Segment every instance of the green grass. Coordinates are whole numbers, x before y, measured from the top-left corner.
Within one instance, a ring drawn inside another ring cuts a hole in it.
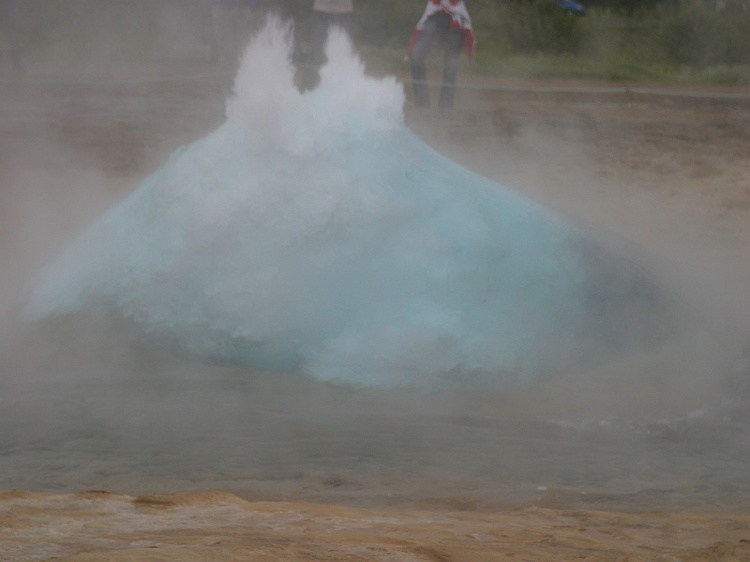
[[[541,79],[550,78],[565,78],[624,82],[697,83],[731,85],[750,85],[750,65],[713,65],[697,68],[685,65],[680,66],[649,62],[639,62],[619,54],[607,57],[589,57],[578,55],[551,55],[547,54],[523,55],[492,52],[486,49],[478,51],[475,63],[470,65],[466,60],[462,61],[460,75],[486,76]],[[385,47],[364,47],[358,50],[373,74],[403,74],[409,72],[409,63],[405,62],[403,50]],[[439,80],[441,69],[441,59],[436,55],[429,62],[429,75]]]
[[[574,78],[616,81],[685,82],[750,85],[750,9],[741,8],[745,4],[727,3],[732,8],[717,12],[696,0],[683,0],[678,9],[676,4],[663,2],[654,8],[627,16],[612,10],[592,7],[584,17],[568,17],[555,7],[554,0],[538,0],[536,5],[525,0],[477,1],[471,5],[478,41],[476,64],[462,63],[461,74],[468,75],[532,78]],[[19,4],[18,26],[25,57],[42,59],[69,58],[81,61],[206,63],[211,29],[210,9],[203,0],[27,0]],[[399,0],[360,3],[355,13],[358,19],[357,46],[372,73],[409,74],[409,65],[403,59],[408,38],[423,6]],[[432,77],[440,76],[440,63],[436,58],[430,62]]]

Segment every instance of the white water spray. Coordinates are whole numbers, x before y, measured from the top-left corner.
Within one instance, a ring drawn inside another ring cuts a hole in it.
[[[156,345],[168,345],[191,355],[265,369],[304,373],[320,379],[372,385],[468,386],[536,379],[564,366],[604,356],[603,348],[628,349],[632,343],[652,342],[670,318],[657,288],[636,268],[605,253],[571,222],[451,162],[423,144],[403,125],[403,90],[393,78],[368,78],[346,35],[333,30],[319,88],[303,95],[294,88],[288,29],[272,21],[248,47],[227,106],[227,122],[202,140],[178,151],[128,198],[101,219],[44,271],[30,309],[39,316],[102,308],[139,327]]]

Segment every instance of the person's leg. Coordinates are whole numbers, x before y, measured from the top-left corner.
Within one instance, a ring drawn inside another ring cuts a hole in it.
[[[337,26],[344,30],[347,34],[352,35],[354,27],[354,20],[353,13],[345,13],[341,14],[332,14],[330,17],[330,21],[331,25]]]
[[[451,30],[445,35],[444,54],[443,81],[439,101],[439,107],[448,108],[453,107],[455,95],[455,85],[457,80],[458,68],[460,60],[460,56],[463,48],[464,34],[464,30]]]
[[[299,68],[295,80],[300,93],[315,89],[320,81],[319,69],[326,61],[325,49],[330,24],[329,15],[314,10],[310,17],[306,44],[302,46],[297,45],[298,52],[295,57],[295,63]]]
[[[324,65],[327,61],[325,53],[325,49],[328,37],[329,28],[331,24],[331,16],[321,12],[313,11],[311,19],[311,23],[310,48],[307,59],[308,63],[318,68]]]
[[[434,21],[428,20],[425,24],[413,48],[411,55],[411,67],[413,84],[414,104],[418,107],[429,107],[429,95],[427,83],[426,62],[427,57],[434,47],[437,36],[437,28]]]
[[[266,9],[263,4],[258,0],[246,0],[245,5],[245,11],[247,23],[247,32],[248,38],[252,37],[261,29],[266,18]]]

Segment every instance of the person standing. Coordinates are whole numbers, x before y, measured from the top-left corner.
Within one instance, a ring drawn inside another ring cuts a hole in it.
[[[453,107],[460,54],[462,50],[466,49],[469,60],[473,61],[475,42],[470,15],[463,0],[429,0],[422,16],[418,22],[407,47],[406,59],[411,61],[414,101],[416,107],[428,107],[430,102],[426,78],[426,58],[436,48],[441,48],[444,52],[443,78],[438,107],[448,108]]]
[[[0,32],[4,35],[10,51],[11,58],[13,69],[19,72],[23,70],[16,28],[16,7],[15,0],[0,0]],[[0,66],[2,63],[2,52],[0,49]]]
[[[350,34],[353,27],[353,0],[314,0],[307,41],[298,43],[294,59],[299,68],[296,79],[299,90],[303,92],[314,89],[320,81],[319,70],[327,61],[325,51],[329,30],[332,25],[339,26]]]

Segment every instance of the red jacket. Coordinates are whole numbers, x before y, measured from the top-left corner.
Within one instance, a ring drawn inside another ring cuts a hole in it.
[[[441,11],[447,13],[451,18],[450,29],[463,29],[465,33],[464,44],[470,61],[473,61],[474,54],[474,50],[476,42],[473,33],[471,19],[465,4],[464,0],[429,0],[422,16],[418,22],[412,35],[409,42],[406,53],[406,58],[408,59],[419,36],[426,21],[436,13]]]

